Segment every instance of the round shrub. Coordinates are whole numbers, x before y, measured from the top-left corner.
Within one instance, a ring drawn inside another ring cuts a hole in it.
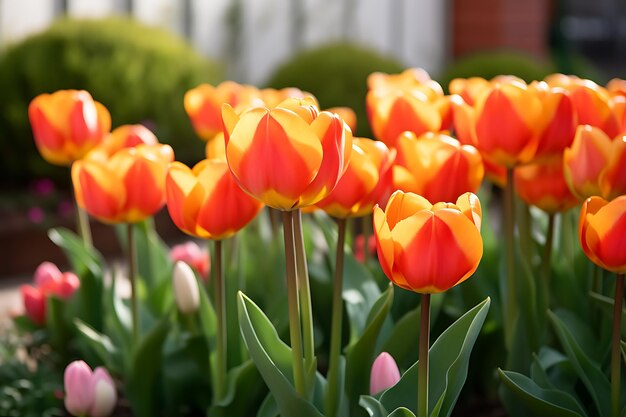
[[[50,166],[37,153],[28,121],[27,110],[29,102],[40,93],[48,93],[61,89],[85,89],[110,110],[114,127],[125,123],[146,123],[162,142],[171,144],[175,150],[177,158],[191,162],[203,158],[203,144],[195,135],[183,107],[184,92],[202,82],[217,83],[221,78],[221,66],[205,59],[182,40],[165,30],[149,27],[128,19],[112,18],[101,20],[79,20],[65,19],[58,21],[45,31],[30,37],[8,48],[0,57],[0,172],[3,179],[24,180],[38,176],[67,177],[66,170]]]
[[[324,46],[300,53],[281,66],[270,79],[268,86],[273,88],[296,87],[314,94],[319,101],[322,109],[338,106],[350,106],[357,114],[357,136],[371,137],[371,131],[367,119],[365,107],[365,99],[367,91],[366,79],[370,73],[378,71],[388,73],[397,73],[403,70],[404,66],[396,60],[383,56],[379,53],[350,44],[338,43]]]
[[[442,73],[437,79],[446,90],[450,81],[455,78],[467,78],[476,76],[490,79],[499,75],[514,75],[528,82],[535,80],[540,80],[549,74],[555,72],[555,68],[551,63],[542,61],[525,53],[509,51],[491,51],[472,54],[453,61]]]

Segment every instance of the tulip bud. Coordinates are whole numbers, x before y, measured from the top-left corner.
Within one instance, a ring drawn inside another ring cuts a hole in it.
[[[92,373],[90,367],[83,361],[74,361],[67,366],[64,373],[65,402],[65,406],[68,412],[74,416],[83,416],[88,412],[93,400],[93,392],[91,388],[91,383]]]
[[[400,379],[400,373],[396,363],[392,356],[386,352],[382,352],[375,360],[371,368],[370,381],[370,395],[374,395],[383,391],[395,385]]]
[[[210,259],[207,251],[202,249],[198,244],[192,241],[188,241],[174,246],[170,249],[170,257],[173,262],[182,261],[193,267],[199,274],[205,281],[208,277],[210,266]]]
[[[173,277],[174,295],[178,308],[182,313],[189,314],[195,312],[199,306],[199,288],[192,269],[188,264],[179,261],[174,265]]]
[[[45,324],[46,316],[46,306],[45,295],[41,290],[30,285],[22,285],[20,288],[22,296],[24,307],[26,314],[32,321],[38,325],[42,325]]]
[[[89,412],[89,417],[106,417],[110,416],[117,402],[117,394],[114,382],[105,368],[97,367],[94,372],[91,381],[91,390],[93,397],[91,406]]]
[[[58,267],[54,264],[50,262],[42,262],[37,268],[34,275],[34,282],[36,287],[44,288],[58,280],[61,276],[61,272]]]

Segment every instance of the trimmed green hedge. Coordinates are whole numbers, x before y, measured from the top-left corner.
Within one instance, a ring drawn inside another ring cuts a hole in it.
[[[378,53],[352,44],[341,43],[327,45],[303,52],[292,58],[281,66],[270,79],[268,86],[273,88],[296,87],[314,94],[318,99],[322,109],[337,106],[349,106],[356,112],[357,120],[357,136],[371,137],[371,131],[367,119],[365,107],[365,99],[367,91],[366,79],[369,74],[377,71],[389,73],[398,73],[405,68],[401,63],[391,58],[383,56]]]
[[[13,182],[40,176],[59,178],[68,176],[65,170],[49,165],[37,154],[27,116],[28,103],[38,94],[63,89],[84,89],[89,91],[96,100],[102,102],[111,112],[114,127],[122,124],[147,122],[162,142],[169,143],[174,147],[178,160],[197,161],[203,157],[203,144],[195,135],[183,107],[184,92],[202,82],[217,83],[223,75],[220,66],[203,58],[182,40],[165,30],[148,27],[128,19],[112,18],[101,20],[77,20],[65,19],[58,21],[48,29],[8,48],[0,57],[0,171],[3,179],[9,177]]]

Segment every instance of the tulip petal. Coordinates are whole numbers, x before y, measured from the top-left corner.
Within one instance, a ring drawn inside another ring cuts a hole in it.
[[[393,230],[397,223],[411,216],[415,213],[422,210],[429,210],[433,207],[428,200],[419,195],[411,193],[405,193],[401,191],[396,191],[391,196],[385,210],[386,219],[390,229]]]
[[[587,210],[588,227],[585,232],[585,240],[589,249],[601,263],[604,268],[617,273],[622,273],[626,272],[626,196],[621,196],[599,208],[594,215]],[[591,207],[594,210],[598,207]]]

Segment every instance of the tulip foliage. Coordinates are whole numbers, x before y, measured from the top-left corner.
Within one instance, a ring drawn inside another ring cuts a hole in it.
[[[618,417],[626,407],[626,387],[620,383],[623,364],[622,287],[626,270],[626,83],[617,79],[605,86],[560,73],[529,83],[511,76],[452,80],[449,94],[423,70],[411,69],[399,74],[371,74],[365,100],[369,120],[358,120],[348,108],[323,109],[312,95],[295,88],[274,91],[228,81],[217,86],[201,85],[186,94],[182,103],[207,151],[193,167],[175,160],[175,151],[142,125],[111,126],[109,112],[85,91],[62,91],[35,98],[27,110],[41,157],[54,164],[70,165],[76,205],[92,219],[114,229],[126,258],[120,263],[105,259],[90,241],[85,221],[79,235],[59,227],[48,233],[68,258],[68,273],[46,261],[36,270],[32,284],[21,286],[25,314],[15,317],[16,328],[30,336],[26,352],[53,366],[65,390],[56,397],[57,407],[73,415],[196,416],[391,416],[446,417],[480,397],[492,407],[504,406],[511,416],[541,415]],[[180,238],[166,244],[156,231],[163,218],[181,230]],[[369,121],[375,138],[352,137],[353,127]]]

